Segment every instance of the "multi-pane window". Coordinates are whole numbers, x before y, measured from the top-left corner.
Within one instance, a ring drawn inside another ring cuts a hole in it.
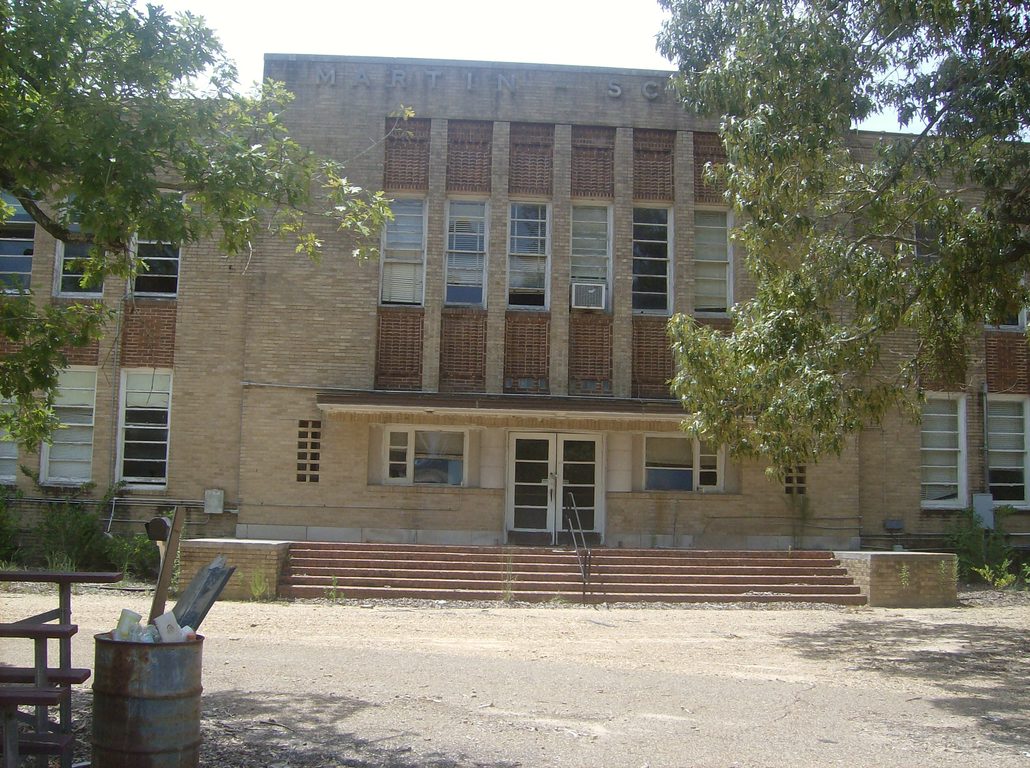
[[[35,227],[31,217],[14,197],[6,193],[2,193],[3,201],[14,208],[14,214],[5,221],[0,222],[0,290],[11,292],[26,291],[30,288]]]
[[[411,429],[393,429],[387,431],[387,482],[402,484],[420,484],[461,486],[464,480],[465,433],[458,431],[435,431]]]
[[[18,443],[10,437],[6,430],[0,428],[0,484],[12,484],[16,481],[18,465]],[[14,409],[11,402],[6,400],[0,400],[0,412],[7,413]]]
[[[605,206],[573,206],[572,211],[571,244],[571,278],[572,306],[579,307],[603,309],[607,307],[610,264],[609,209]]]
[[[666,313],[670,310],[669,287],[670,283],[669,238],[669,210],[662,208],[633,208],[633,259],[632,306],[635,311]]]
[[[448,231],[445,285],[445,304],[450,305],[484,306],[485,302],[486,242],[486,202],[450,201],[448,211]]]
[[[173,297],[177,295],[180,257],[180,249],[178,245],[154,240],[139,239],[136,243],[136,253],[139,263],[133,285],[133,293],[139,296]]]
[[[695,258],[694,265],[695,279],[694,310],[702,312],[726,312],[730,303],[729,294],[730,285],[729,274],[729,249],[726,212],[695,211]]]
[[[687,491],[709,489],[719,489],[721,485],[721,466],[719,449],[712,444],[684,437],[646,436],[645,441],[645,457],[644,486],[646,490],[678,490]]]
[[[510,207],[508,271],[508,305],[513,306],[546,307],[548,253],[549,249],[547,204],[538,203],[512,203]]]
[[[296,482],[318,483],[320,475],[320,463],[322,422],[318,420],[298,420],[298,435],[296,461]]]
[[[385,304],[421,304],[423,299],[425,240],[425,204],[423,199],[397,199],[390,204],[394,219],[386,224],[382,253],[382,271],[381,302]]]
[[[921,433],[921,499],[923,507],[951,507],[964,506],[966,502],[965,477],[966,469],[964,423],[965,419],[965,401],[961,398],[944,397],[928,395],[922,406]]]
[[[1027,454],[1026,449],[1026,399],[988,398],[988,416],[987,420],[988,438],[988,476],[989,488],[995,502],[1020,503],[1027,501],[1026,471]]]
[[[172,374],[169,370],[123,370],[119,479],[132,485],[149,486],[165,486],[167,479]]]
[[[102,292],[102,281],[85,282],[85,271],[90,249],[89,243],[58,241],[56,248],[57,262],[56,277],[56,294],[82,297],[93,296],[100,296]]]
[[[96,369],[76,368],[60,372],[55,398],[54,409],[60,425],[52,434],[50,442],[43,446],[41,460],[41,480],[51,483],[68,483],[80,484],[90,482],[92,475],[92,460],[96,379]]]
[[[807,492],[806,465],[798,465],[789,468],[784,477],[784,492],[788,495],[805,495]]]

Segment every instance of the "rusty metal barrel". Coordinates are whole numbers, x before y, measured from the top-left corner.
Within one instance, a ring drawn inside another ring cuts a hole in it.
[[[92,768],[195,768],[199,766],[202,653],[203,638],[177,643],[146,643],[114,641],[109,632],[95,635],[95,660],[93,684],[93,717]]]

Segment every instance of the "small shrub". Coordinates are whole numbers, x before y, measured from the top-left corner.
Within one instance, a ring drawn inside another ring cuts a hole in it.
[[[157,576],[160,562],[160,554],[158,549],[148,536],[141,534],[130,536],[114,536],[107,540],[107,554],[114,567],[128,575],[132,575],[145,580],[153,579]]]
[[[108,539],[104,536],[102,523],[95,512],[80,505],[69,503],[56,503],[48,507],[36,528],[38,559],[48,563],[62,561],[75,563],[77,569],[92,570],[101,570],[112,566],[108,551]]]
[[[995,510],[995,527],[989,530],[984,528],[978,515],[971,509],[963,510],[947,531],[949,546],[955,551],[958,558],[959,575],[964,579],[970,578],[986,565],[996,568],[1012,557],[1012,551],[1007,542],[1001,523],[1010,510],[1004,506]]]
[[[256,601],[261,601],[269,598],[269,585],[267,577],[263,571],[255,571],[250,575],[249,584],[251,598]]]
[[[15,562],[19,549],[17,541],[18,531],[15,515],[6,497],[0,496],[0,561]]]
[[[1011,572],[1011,559],[1005,559],[1002,563],[996,566],[988,565],[973,569],[975,573],[979,575],[986,582],[995,589],[1004,589],[1013,585],[1016,581],[1016,577],[1015,573]]]

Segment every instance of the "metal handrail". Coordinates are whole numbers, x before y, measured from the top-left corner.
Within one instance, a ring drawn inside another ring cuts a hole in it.
[[[572,491],[567,493],[571,514],[565,516],[567,529],[571,536],[581,575],[582,585],[582,598],[585,603],[587,590],[591,579],[591,550],[587,543],[579,512]],[[580,536],[577,540],[577,531]]]

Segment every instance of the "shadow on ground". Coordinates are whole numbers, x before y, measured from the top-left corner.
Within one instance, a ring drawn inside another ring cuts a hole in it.
[[[1030,714],[1026,702],[1026,687],[1030,674],[1030,639],[1024,631],[1004,626],[942,623],[934,624],[902,619],[845,620],[831,633],[794,633],[785,636],[785,643],[808,658],[831,659],[848,664],[854,669],[881,672],[885,675],[909,677],[933,684],[943,695],[929,700],[935,705],[955,715],[966,717],[989,740],[1026,750],[1030,745]]]
[[[518,764],[509,762],[489,763],[478,762],[465,755],[449,755],[426,750],[418,733],[398,731],[387,739],[372,741],[345,730],[349,715],[376,705],[348,697],[305,694],[258,694],[233,691],[220,691],[202,696],[200,764],[222,768],[516,768]],[[77,741],[76,760],[88,760],[90,749],[92,698],[87,692],[76,696],[74,704]]]

